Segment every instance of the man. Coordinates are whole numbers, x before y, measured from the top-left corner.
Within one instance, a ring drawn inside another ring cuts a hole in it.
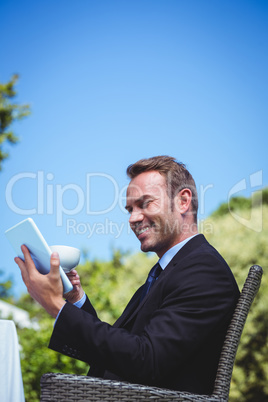
[[[62,298],[62,286],[58,270],[60,258],[53,253],[51,259],[51,272],[43,277],[36,270],[26,247],[22,247],[25,258],[25,263],[18,258],[15,259],[21,269],[22,275],[29,292],[53,317],[57,318],[49,347],[57,351],[89,363],[91,367],[89,375],[112,379],[120,379],[132,382],[204,394],[208,394],[212,392],[220,353],[227,328],[239,295],[237,285],[227,264],[219,254],[197,230],[197,195],[194,180],[184,165],[167,156],[161,156],[142,160],[129,166],[127,172],[131,180],[127,190],[126,208],[130,215],[129,222],[131,227],[141,244],[141,250],[145,252],[152,251],[159,256],[158,275],[147,293],[147,283],[138,289],[130,301],[122,315],[113,326],[99,320],[93,306],[84,294],[77,273],[69,275],[75,289],[66,296],[68,303]]]

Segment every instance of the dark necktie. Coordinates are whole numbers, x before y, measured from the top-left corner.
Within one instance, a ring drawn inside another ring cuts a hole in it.
[[[153,285],[157,278],[160,274],[162,271],[162,269],[159,263],[158,263],[154,265],[150,271],[147,279],[145,283],[143,291],[141,296],[140,301],[144,300],[143,299],[149,291],[150,289]]]

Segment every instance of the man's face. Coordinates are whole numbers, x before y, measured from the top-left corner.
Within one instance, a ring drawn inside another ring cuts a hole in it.
[[[131,180],[127,190],[127,201],[126,208],[130,214],[129,222],[131,228],[141,243],[141,250],[145,252],[154,251],[160,257],[170,248],[180,241],[179,225],[181,216],[176,207],[173,200],[168,197],[166,181],[164,177],[158,171],[148,171],[141,174]]]

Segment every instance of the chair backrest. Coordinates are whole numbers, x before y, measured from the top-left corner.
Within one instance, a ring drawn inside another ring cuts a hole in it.
[[[224,400],[228,400],[229,393],[232,374],[236,354],[243,329],[252,303],[257,293],[260,286],[263,271],[261,267],[257,265],[253,265],[250,269],[246,280],[236,306],[232,319],[228,328],[222,350],[219,361],[213,394],[212,395],[218,398],[222,398]]]

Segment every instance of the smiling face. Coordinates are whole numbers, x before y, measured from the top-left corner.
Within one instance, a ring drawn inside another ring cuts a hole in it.
[[[189,207],[189,199],[187,202],[188,207],[182,206],[181,201],[184,205],[182,193],[185,189],[171,200],[168,195],[166,181],[163,175],[156,171],[148,171],[140,174],[131,180],[127,190],[127,201],[126,208],[130,214],[129,222],[132,229],[141,243],[141,250],[145,252],[151,251],[156,252],[160,259],[166,251],[185,238],[182,232],[181,228],[183,220],[182,213],[186,211]]]

